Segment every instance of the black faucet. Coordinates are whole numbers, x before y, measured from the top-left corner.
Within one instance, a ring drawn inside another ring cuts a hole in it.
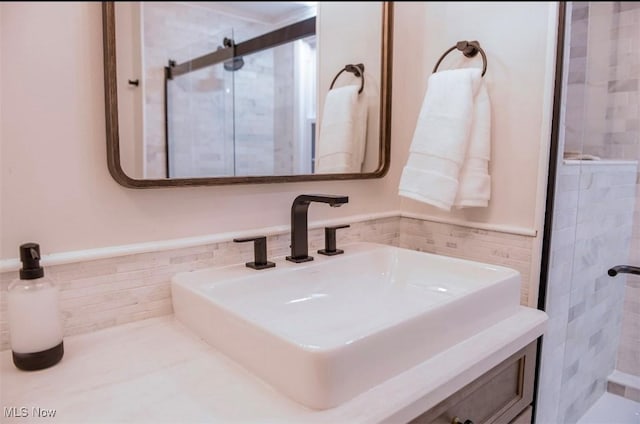
[[[298,263],[303,262],[312,261],[313,257],[308,255],[308,222],[307,215],[309,204],[313,202],[327,203],[332,207],[338,207],[348,202],[348,196],[332,195],[299,195],[293,202],[291,210],[291,256],[286,257],[287,260]]]

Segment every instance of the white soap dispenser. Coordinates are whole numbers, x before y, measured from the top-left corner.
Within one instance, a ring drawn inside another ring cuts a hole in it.
[[[27,243],[20,246],[20,257],[22,265],[20,272],[20,278],[12,282],[8,288],[8,310],[10,341],[15,366],[20,369],[29,371],[47,368],[56,364],[60,361],[64,353],[63,340],[63,328],[59,307],[58,290],[49,279],[44,277],[44,269],[39,265],[40,257],[39,245],[35,243]]]

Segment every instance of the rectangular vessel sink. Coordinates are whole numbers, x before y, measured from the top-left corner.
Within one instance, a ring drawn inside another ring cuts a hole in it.
[[[344,247],[345,254],[328,258],[316,255],[314,261],[296,265],[276,258],[277,267],[261,271],[250,270],[244,264],[176,274],[172,280],[173,305],[176,317],[213,346],[294,400],[314,409],[331,408],[420,363],[517,312],[519,304],[520,274],[508,268],[370,243],[355,243]]]

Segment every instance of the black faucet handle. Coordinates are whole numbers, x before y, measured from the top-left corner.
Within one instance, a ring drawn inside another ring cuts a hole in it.
[[[318,251],[319,254],[330,256],[336,255],[344,253],[344,251],[336,248],[336,230],[344,228],[349,228],[351,225],[341,225],[335,226],[325,227],[325,249],[319,250]]]
[[[254,241],[254,262],[246,262],[246,266],[253,269],[260,270],[275,267],[276,264],[267,260],[267,245],[266,236],[255,236],[257,237],[235,238],[232,240],[239,243],[248,242]]]
[[[335,234],[335,230],[339,229],[348,228],[351,226],[349,225],[339,225],[337,226],[333,226],[325,227],[325,232],[330,231],[334,232]]]

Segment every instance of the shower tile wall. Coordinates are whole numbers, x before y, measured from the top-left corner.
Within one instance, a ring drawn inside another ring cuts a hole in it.
[[[294,43],[289,43],[245,57],[245,65],[240,72],[235,72],[234,97],[236,102],[234,115],[236,160],[236,175],[291,175],[297,173],[294,167],[294,99],[295,95],[294,64]]]
[[[621,338],[618,353],[617,369],[623,372],[640,376],[640,276],[634,275],[628,275],[627,280]],[[638,78],[640,78],[640,21],[640,2],[630,2],[619,4],[624,13],[625,19],[628,23],[620,34],[634,49],[626,59],[630,61],[628,71],[636,78],[630,82],[635,85],[635,91],[628,93],[628,104],[620,109],[627,110],[631,117],[635,112],[635,117],[628,121],[635,131],[635,158],[630,150],[628,158],[640,160],[640,105],[638,85]],[[636,266],[640,266],[640,169],[636,181],[636,197],[630,259],[629,263]]]
[[[558,169],[547,293],[546,310],[550,318],[543,344],[543,360],[540,375],[540,392],[537,421],[543,423],[574,423],[606,389],[607,377],[615,367],[624,295],[624,278],[613,279],[607,276],[606,270],[628,254],[631,237],[631,217],[635,200],[635,185],[637,169],[635,165],[583,163],[561,164]]]
[[[571,9],[571,21],[566,24],[570,26],[570,43],[568,67],[568,77],[565,110],[565,152],[582,152],[582,141],[583,127],[585,120],[585,89],[587,61],[588,29],[588,22],[589,10],[587,2],[573,2]]]
[[[640,2],[615,2],[614,7],[615,27],[611,34],[617,38],[618,49],[612,57],[616,59],[615,75],[617,79],[609,83],[609,90],[614,92],[618,97],[614,106],[607,109],[607,118],[615,123],[621,131],[616,136],[621,159],[640,160],[640,31]],[[627,277],[622,330],[616,368],[623,372],[640,376],[640,276],[631,275]],[[636,197],[632,238],[629,263],[640,267],[640,170],[636,180]],[[620,129],[624,123],[624,132]]]
[[[625,277],[610,278],[606,273],[610,267],[628,258],[631,238],[633,208],[635,204],[635,186],[637,169],[636,165],[609,164],[584,164],[574,167],[580,173],[566,176],[566,188],[574,188],[578,195],[572,274],[570,284],[566,337],[562,377],[562,395],[559,406],[560,423],[574,423],[606,390],[608,376],[615,369],[623,311],[625,284]]]
[[[291,138],[292,129],[283,124],[278,128],[274,127],[274,114],[284,109],[278,105],[284,99],[292,99],[294,87],[292,77],[282,80],[276,77],[291,67],[285,56],[292,56],[292,44],[244,57],[245,64],[239,72],[225,71],[222,65],[217,65],[177,77],[169,84],[171,151],[174,176],[189,177],[235,175],[269,175],[275,173],[287,174],[289,169],[279,170],[283,163],[290,166],[291,162],[279,159],[275,152],[274,140]],[[228,14],[222,14],[203,3],[148,2],[142,3],[145,83],[145,124],[146,178],[160,178],[165,176],[165,157],[163,78],[163,69],[169,58],[182,62],[216,50],[221,45],[224,37],[230,37],[239,42],[272,30],[273,25],[241,19]]]
[[[565,152],[573,151],[591,154],[607,159],[640,160],[640,41],[640,2],[573,2],[571,24],[571,45],[569,63],[569,76],[566,109],[566,131]],[[640,276],[628,276],[625,296],[623,326],[618,354],[617,368],[621,371],[640,376],[640,310],[638,305],[640,297]],[[640,266],[640,174],[636,178],[636,198],[629,263]]]
[[[571,46],[569,52],[569,76],[567,90],[565,152],[580,152],[610,159],[639,159],[640,129],[639,88],[640,60],[640,2],[573,2],[571,20]]]
[[[274,95],[276,91],[274,73],[275,56],[274,50],[270,49],[245,57],[245,64],[241,70],[234,73],[235,82],[232,91],[235,104],[232,120],[235,130],[235,167],[236,175],[272,175],[274,170],[274,159],[273,155],[274,143]],[[244,40],[250,37],[238,37],[238,40]]]
[[[627,280],[623,313],[622,327],[616,367],[619,371],[640,377],[640,276],[636,275],[628,275]],[[636,190],[634,218],[634,226],[631,243],[630,256],[628,263],[636,266],[640,266],[640,185],[637,181],[636,186]]]
[[[145,178],[161,178],[165,176],[165,163],[164,70],[169,58],[180,63],[212,51],[222,44],[222,38],[232,36],[231,30],[232,24],[242,26],[248,24],[220,14],[206,7],[170,2],[143,2],[141,14],[143,33],[144,112],[145,161],[146,167]],[[171,142],[175,176],[199,176],[207,172],[223,176],[233,171],[233,163],[226,163],[227,158],[233,159],[233,127],[225,126],[225,122],[232,122],[232,104],[230,100],[233,76],[219,65],[178,77],[169,83]],[[196,114],[200,116],[209,116],[213,119],[203,120],[192,119]],[[225,140],[215,144],[212,140]]]
[[[274,119],[274,132],[279,135],[274,141],[273,159],[274,163],[274,170],[277,174],[284,175],[290,175],[296,173],[294,167],[295,162],[294,153],[294,75],[294,57],[292,44],[273,49],[274,60],[278,65],[274,70],[274,79],[275,83],[274,102],[275,108],[274,112],[277,119]]]

